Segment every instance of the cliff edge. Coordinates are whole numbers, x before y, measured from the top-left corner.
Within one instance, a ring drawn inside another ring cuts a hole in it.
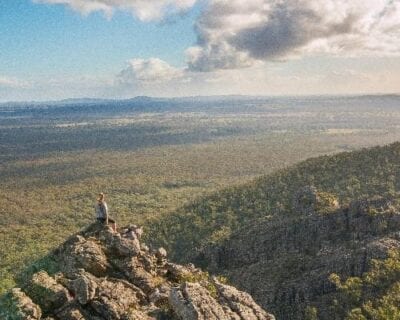
[[[118,232],[114,232],[108,227],[95,223],[79,233],[71,237],[50,255],[57,267],[57,272],[51,273],[42,270],[33,274],[20,288],[14,288],[0,300],[0,318],[7,320],[37,320],[41,319],[50,320],[119,320],[144,320],[148,319],[221,320],[271,320],[276,319],[256,304],[250,295],[224,283],[223,279],[211,276],[190,264],[184,266],[168,262],[166,251],[162,248],[153,251],[140,241],[143,229],[133,225],[122,229]]]

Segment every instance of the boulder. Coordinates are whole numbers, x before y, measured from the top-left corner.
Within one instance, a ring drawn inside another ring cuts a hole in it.
[[[83,271],[82,270],[76,279],[72,281],[72,286],[75,297],[79,302],[80,304],[85,305],[95,297],[98,286],[95,277],[90,274]]]
[[[234,312],[240,316],[240,319],[253,320],[274,320],[275,318],[262,309],[253,299],[248,293],[242,292],[231,286],[224,284],[220,283],[218,280],[214,279],[214,284],[218,292],[219,300],[222,304],[227,305]]]
[[[166,259],[167,255],[167,251],[162,247],[158,248],[156,252],[156,256],[158,260],[162,260]]]
[[[274,320],[275,318],[266,312],[255,303],[251,296],[245,293],[241,292],[230,286],[224,285],[216,281],[212,284],[208,284],[206,288],[199,283],[185,283],[177,288],[172,288],[169,298],[170,303],[174,311],[180,319],[189,320]]]
[[[67,289],[60,284],[53,278],[48,275],[44,270],[33,275],[31,281],[28,286],[26,290],[32,300],[39,304],[44,312],[57,309],[59,308],[71,300],[73,300]]]
[[[204,287],[197,283],[185,283],[177,288],[172,288],[169,298],[169,301],[174,311],[180,319],[187,320],[226,320],[231,319],[227,317],[223,308],[210,294]]]
[[[3,298],[4,300],[1,304],[0,315],[1,319],[31,320],[37,320],[41,319],[42,313],[41,307],[34,303],[31,298],[24,293],[20,288],[14,288]]]
[[[100,279],[98,291],[98,295],[94,299],[90,301],[90,306],[105,319],[110,320],[116,320],[121,319],[133,309],[136,309],[140,301],[137,296],[137,292],[123,282],[116,280],[112,280]]]
[[[59,312],[56,315],[58,319],[67,320],[87,320],[87,318],[82,314],[82,310],[78,305],[72,304],[64,308]],[[95,320],[91,318],[90,320]]]
[[[81,236],[78,235],[72,243],[72,244],[68,246],[61,256],[62,260],[61,265],[62,270],[68,274],[73,274],[79,269],[84,269],[94,275],[98,276],[102,276],[106,275],[109,268],[110,267],[105,254],[101,246],[97,241],[93,240],[87,240]]]

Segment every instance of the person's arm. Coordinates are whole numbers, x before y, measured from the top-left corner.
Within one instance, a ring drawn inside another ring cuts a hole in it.
[[[108,207],[106,203],[104,202],[103,204],[105,216],[106,221],[106,225],[108,225],[109,220]]]

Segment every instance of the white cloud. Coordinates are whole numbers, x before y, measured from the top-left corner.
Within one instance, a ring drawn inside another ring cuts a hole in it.
[[[129,11],[138,18],[143,21],[159,20],[165,16],[182,12],[188,10],[195,4],[196,0],[33,0],[40,3],[61,4],[67,5],[73,9],[86,15],[96,11],[100,11],[110,18],[115,10],[125,10]]]
[[[119,84],[132,85],[152,85],[155,83],[159,83],[166,82],[184,77],[184,71],[180,69],[174,67],[170,65],[166,62],[160,59],[156,58],[151,58],[149,59],[133,59],[128,62],[128,66],[120,72],[117,78]]]
[[[3,76],[0,76],[0,88],[23,88],[28,86],[28,83],[24,81],[14,78],[7,77]]]
[[[271,61],[288,59],[292,57],[322,53],[343,56],[376,55],[376,56],[399,55],[400,49],[400,0],[246,0],[209,0],[209,5],[197,22],[198,44],[187,50],[188,67],[194,71],[210,71],[218,69],[230,69],[247,67],[253,65],[255,61]]]

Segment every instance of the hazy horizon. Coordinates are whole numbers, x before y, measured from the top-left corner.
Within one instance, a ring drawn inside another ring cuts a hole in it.
[[[87,102],[106,101],[110,101],[115,102],[133,100],[142,98],[147,99],[173,100],[196,99],[217,99],[228,98],[236,99],[234,98],[253,99],[278,99],[291,98],[295,99],[310,98],[350,98],[377,97],[375,98],[384,97],[400,97],[400,93],[371,93],[351,94],[353,93],[345,94],[304,94],[292,95],[288,94],[274,95],[249,95],[241,94],[219,95],[195,95],[173,96],[154,96],[140,95],[123,98],[117,98],[83,97],[43,100],[10,100],[0,101],[0,105],[13,104],[38,104],[71,102],[72,103],[77,101],[83,103]]]

